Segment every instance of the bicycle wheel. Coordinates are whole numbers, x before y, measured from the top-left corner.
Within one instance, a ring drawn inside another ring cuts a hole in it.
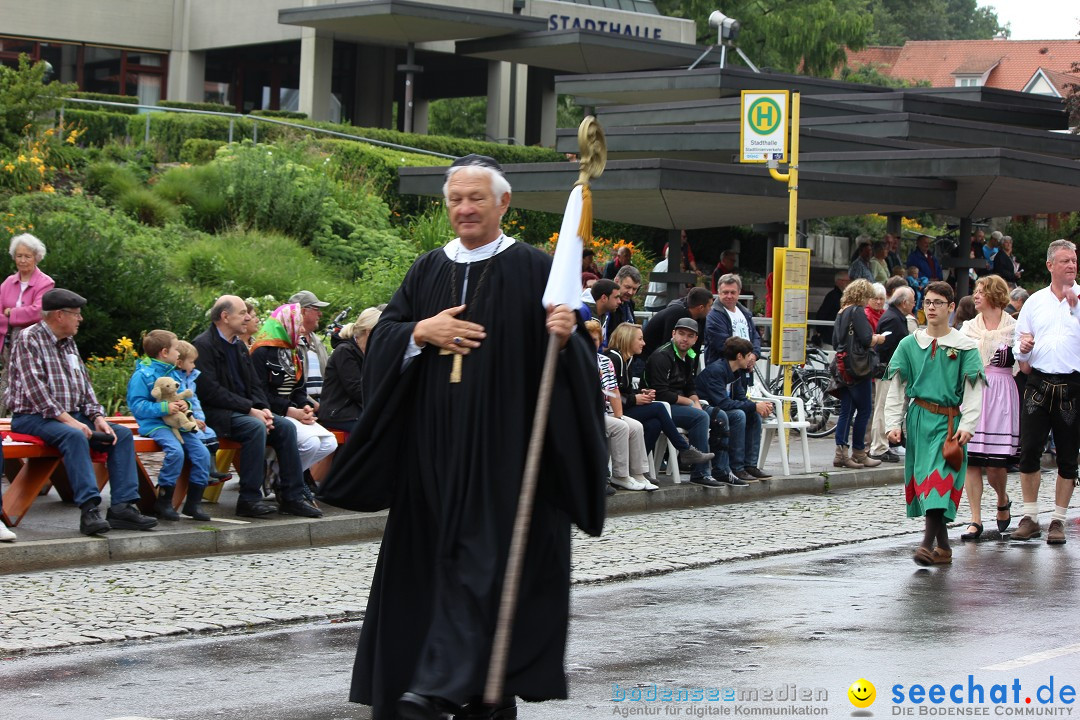
[[[831,383],[831,376],[826,372],[804,372],[792,389],[792,395],[803,400],[808,421],[810,425],[807,432],[810,437],[825,437],[833,433],[840,410],[840,403],[838,399],[825,392]]]

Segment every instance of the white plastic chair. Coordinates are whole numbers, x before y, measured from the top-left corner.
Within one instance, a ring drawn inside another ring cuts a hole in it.
[[[661,433],[653,450],[649,455],[650,461],[650,468],[653,477],[659,477],[659,469],[667,456],[668,462],[665,474],[672,478],[673,483],[678,484],[682,482],[681,474],[678,461],[678,451],[666,434]],[[663,406],[668,414],[671,415],[671,408],[669,403],[662,401],[654,401]],[[679,432],[685,434],[681,427]]]
[[[802,399],[788,396],[780,396],[769,394],[755,379],[755,383],[748,393],[748,398],[771,403],[773,407],[773,415],[762,419],[762,436],[757,465],[759,468],[764,467],[774,435],[778,438],[781,454],[781,462],[784,475],[790,475],[788,431],[797,432],[801,441],[804,473],[811,473],[811,464],[807,431],[810,423],[806,420],[805,408]],[[784,420],[784,403],[790,403],[795,411],[791,420]]]

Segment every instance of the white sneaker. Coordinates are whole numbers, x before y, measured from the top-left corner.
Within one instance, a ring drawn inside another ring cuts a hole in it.
[[[630,477],[612,477],[610,481],[611,484],[627,490],[642,491],[646,489],[646,485]]]
[[[0,541],[5,542],[15,542],[17,535],[9,529],[7,527],[3,522],[0,522]]]
[[[646,476],[642,475],[636,475],[632,478],[643,485],[643,489],[647,491],[654,491],[659,489],[659,486],[651,482]]]
[[[889,448],[893,453],[897,455],[902,457],[906,455],[906,448],[902,444],[897,446],[893,446]]]

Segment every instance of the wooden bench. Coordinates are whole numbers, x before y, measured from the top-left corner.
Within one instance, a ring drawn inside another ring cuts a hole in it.
[[[73,502],[73,495],[59,451],[54,447],[29,443],[16,442],[3,444],[5,474],[12,483],[3,496],[2,520],[10,527],[16,527],[33,503],[51,481],[64,502]],[[108,422],[128,428],[133,432],[136,467],[140,495],[137,505],[142,513],[151,513],[156,497],[157,487],[147,471],[140,455],[162,451],[154,439],[138,435],[137,422],[132,416],[107,417]],[[234,441],[222,438],[219,442],[219,452],[215,461],[219,471],[227,471],[234,455],[241,445]],[[179,508],[184,501],[189,481],[189,464],[186,460],[177,481],[173,499],[174,507]],[[109,480],[105,463],[95,463],[94,467],[98,489],[102,490]],[[209,502],[217,502],[223,485],[219,484],[207,488],[204,498]],[[0,431],[10,432],[10,418],[2,418],[0,422]],[[339,443],[344,442],[345,432],[334,430],[334,434]]]

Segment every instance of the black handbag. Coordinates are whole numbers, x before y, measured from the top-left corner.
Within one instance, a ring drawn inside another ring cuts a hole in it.
[[[873,347],[862,346],[854,334],[852,314],[859,306],[848,307],[846,337],[842,348],[838,348],[834,361],[834,378],[847,385],[852,385],[873,376],[879,364],[877,352]]]

